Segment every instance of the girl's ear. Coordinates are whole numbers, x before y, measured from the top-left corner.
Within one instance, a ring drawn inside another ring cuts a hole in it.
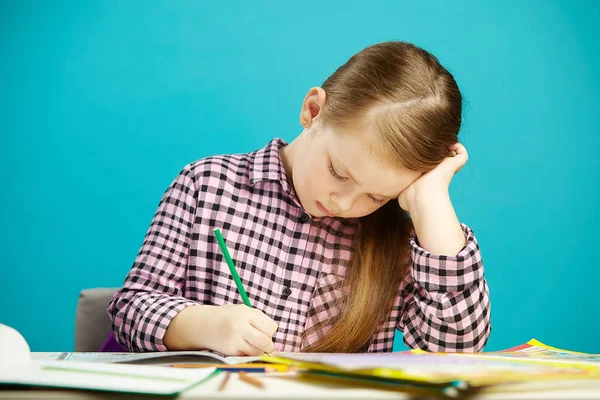
[[[312,87],[306,95],[302,105],[300,117],[300,121],[303,127],[306,129],[310,128],[314,119],[320,114],[324,107],[326,102],[326,94],[324,90],[320,87]]]

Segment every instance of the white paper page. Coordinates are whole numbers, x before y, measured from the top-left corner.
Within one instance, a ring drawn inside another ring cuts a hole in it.
[[[66,353],[50,352],[46,353],[42,352],[36,353],[32,353],[32,359],[40,361],[59,360],[72,362],[111,363],[160,364],[186,363],[231,364],[247,363],[259,360],[259,357],[223,357],[217,354],[203,351],[173,351],[169,352],[129,353],[93,352],[70,352]]]
[[[27,369],[4,373],[0,378],[1,383],[33,385],[122,392],[161,394],[172,394],[179,393],[211,375],[216,370],[212,368],[190,369],[169,368],[152,366],[109,364],[78,362],[65,363],[61,361],[32,361]]]
[[[425,377],[430,376],[437,376],[441,373],[448,372],[455,374],[469,374],[473,376],[484,376],[489,373],[504,371],[519,371],[532,373],[553,370],[558,368],[550,366],[523,363],[517,359],[500,359],[485,357],[463,357],[452,355],[397,353],[358,353],[354,354],[346,353],[335,353],[289,354],[277,353],[273,356],[283,355],[289,358],[307,362],[322,363],[346,370],[385,368],[400,370],[410,374],[417,374]]]

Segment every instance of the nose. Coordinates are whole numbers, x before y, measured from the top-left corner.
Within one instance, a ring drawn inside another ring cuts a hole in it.
[[[352,208],[354,201],[351,195],[343,195],[332,193],[330,197],[331,199],[331,205],[332,209],[330,211],[335,214],[340,214],[348,211]]]

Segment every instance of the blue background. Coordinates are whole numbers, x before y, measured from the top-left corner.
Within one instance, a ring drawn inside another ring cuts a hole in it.
[[[491,292],[493,329],[487,350],[497,350],[522,343],[533,337],[558,347],[600,353],[598,282],[600,265],[598,254],[599,196],[600,60],[597,42],[600,37],[600,8],[595,1],[437,1],[423,2],[403,1],[289,2],[106,1],[4,2],[0,6],[0,167],[2,195],[0,201],[0,321],[19,329],[35,351],[64,351],[73,349],[74,312],[79,291],[84,288],[121,285],[139,248],[162,193],[185,164],[211,154],[245,152],[262,147],[275,135],[290,141],[300,132],[299,111],[303,97],[310,87],[318,85],[353,54],[375,42],[397,39],[413,42],[433,52],[456,77],[466,99],[462,139],[471,154],[469,163],[453,181],[451,192],[458,216],[478,234]]]

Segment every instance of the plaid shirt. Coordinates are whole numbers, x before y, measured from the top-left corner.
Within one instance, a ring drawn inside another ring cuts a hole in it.
[[[185,167],[165,192],[139,252],[121,290],[114,295],[109,307],[115,338],[130,351],[164,351],[163,337],[172,318],[185,307],[200,304],[223,305],[242,302],[214,236],[213,228],[221,228],[252,304],[278,323],[280,329],[274,334],[275,350],[280,351],[300,351],[326,334],[337,311],[335,304],[341,295],[346,266],[350,260],[352,239],[360,220],[328,217],[312,218],[303,209],[287,177],[278,151],[286,142],[275,138],[265,148],[246,154],[207,157]],[[490,332],[489,296],[478,244],[472,232],[466,225],[462,226],[468,242],[456,257],[436,256],[419,247],[416,238],[410,239],[411,253],[410,273],[400,282],[391,312],[366,348],[370,352],[392,351],[395,329],[402,329],[407,346],[432,351],[480,351],[485,344]]]

